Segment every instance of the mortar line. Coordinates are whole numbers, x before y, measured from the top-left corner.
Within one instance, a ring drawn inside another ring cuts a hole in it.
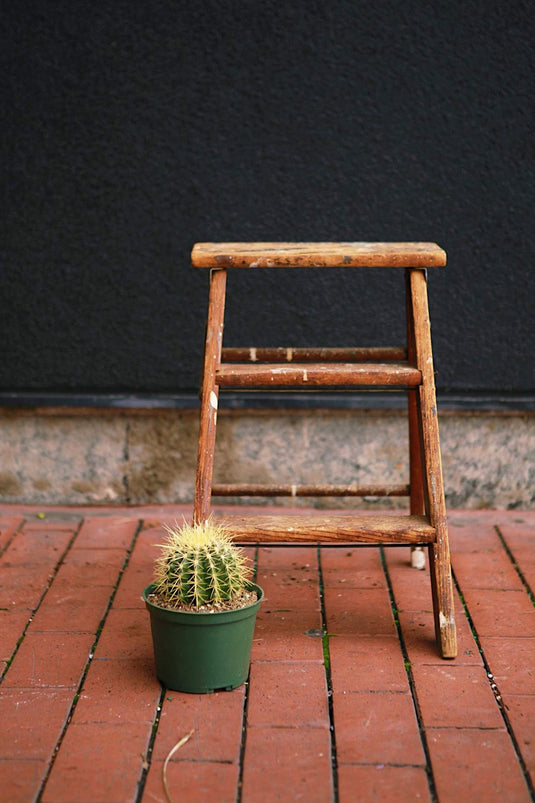
[[[535,604],[535,597],[529,583],[526,579],[515,557],[513,552],[507,543],[505,538],[502,533],[499,525],[495,525],[495,530],[504,549],[520,579],[532,603]]]
[[[380,552],[381,562],[387,585],[393,616],[403,658],[406,673],[415,711],[420,738],[426,762],[426,773],[429,791],[432,803],[438,803],[438,797],[426,732],[424,723],[418,700],[415,682],[413,677],[411,664],[406,647],[398,615],[398,609],[394,594],[393,587],[385,556],[384,547],[380,545]],[[414,571],[414,569],[408,567],[408,570]]]
[[[105,611],[96,631],[95,638],[91,647],[81,679],[75,691],[71,705],[63,727],[51,755],[45,775],[35,799],[36,803],[40,803],[61,746],[73,717],[84,683],[93,660],[94,654],[106,621],[119,587],[121,580],[128,565],[134,548],[137,541],[144,522],[140,519],[130,545],[126,552],[122,567],[120,569]],[[80,524],[80,529],[85,519],[85,517]]]
[[[4,547],[0,551],[0,557],[3,557],[6,551],[14,540],[15,538],[22,530],[27,521],[24,517],[12,533]]]
[[[43,602],[68,554],[74,543],[79,533],[85,518],[81,518],[61,556],[58,560],[35,607],[31,611],[21,634],[11,656],[6,662],[6,666],[0,678],[0,683],[3,681],[13,662],[25,638],[27,631]]]
[[[476,643],[483,662],[489,684],[499,710],[504,721],[505,726],[512,744],[513,749],[532,799],[535,800],[535,788],[531,780],[530,774],[521,752],[514,730],[509,719],[503,699],[484,651],[478,633],[455,574],[452,568],[452,577],[462,605],[464,613],[467,618],[473,637]]]
[[[238,764],[238,774],[236,796],[236,803],[242,803],[244,765],[247,735],[247,721],[250,691],[250,668],[249,675],[245,684],[244,695],[242,719],[241,736]],[[256,543],[253,561],[253,576],[255,583],[257,579],[259,545]]]
[[[136,803],[141,803],[149,770],[152,765],[152,755],[165,700],[168,690],[162,683],[160,697],[156,708],[151,729],[151,734],[147,748],[145,758],[140,777],[137,784],[138,788],[135,799]]]
[[[321,624],[323,633],[322,644],[324,659],[324,665],[327,690],[330,740],[331,746],[331,773],[333,792],[333,803],[338,803],[339,799],[339,784],[336,734],[334,720],[334,710],[333,691],[330,658],[329,641],[327,623],[325,601],[323,574],[321,559],[321,546],[316,547],[317,554],[319,594],[320,598]]]

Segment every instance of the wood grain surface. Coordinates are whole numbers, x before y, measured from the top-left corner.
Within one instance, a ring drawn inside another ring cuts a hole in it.
[[[343,543],[356,542],[384,544],[403,543],[431,543],[435,537],[435,530],[423,516],[393,516],[376,514],[372,516],[364,515],[289,516],[285,515],[263,516],[228,516],[223,520],[231,536],[241,542],[260,542]]]
[[[305,242],[299,243],[279,242],[268,242],[244,243],[234,242],[232,243],[197,243],[192,250],[192,266],[202,268],[304,267],[437,267],[446,265],[446,252],[435,243],[419,242],[398,242],[394,243],[378,242]]]
[[[405,361],[407,357],[407,349],[403,347],[300,347],[296,348],[286,347],[224,347],[222,351],[222,362],[280,362],[284,363],[317,362],[368,362]]]
[[[212,496],[237,496],[300,497],[323,497],[327,496],[340,497],[376,497],[409,496],[410,490],[408,485],[360,485],[353,484],[343,485],[325,484],[319,485],[297,484],[268,484],[246,483],[220,483],[212,485]]]
[[[216,374],[216,382],[220,385],[239,387],[319,386],[380,386],[415,387],[421,383],[421,371],[415,367],[400,363],[333,363],[327,364],[315,363],[282,365],[278,364],[228,364],[222,363]]]

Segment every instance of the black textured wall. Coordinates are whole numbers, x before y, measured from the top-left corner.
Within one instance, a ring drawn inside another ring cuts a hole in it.
[[[449,267],[430,271],[430,293],[439,388],[444,391],[523,392],[533,391],[534,237],[533,5],[526,0],[425,2],[385,0],[175,0],[79,2],[11,2],[3,11],[2,100],[6,132],[3,261],[0,277],[1,391],[128,392],[190,392],[198,382],[208,276],[189,267],[189,251],[196,240],[433,240],[449,251]],[[390,343],[403,336],[402,304],[389,304],[403,283],[386,272],[270,272],[230,275],[227,343],[251,345]]]

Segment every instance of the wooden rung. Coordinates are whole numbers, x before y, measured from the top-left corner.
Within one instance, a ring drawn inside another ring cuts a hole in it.
[[[421,370],[402,363],[337,363],[327,364],[315,363],[282,365],[278,364],[253,364],[249,365],[222,363],[216,373],[216,383],[220,385],[240,387],[260,386],[264,387],[293,386],[384,386],[415,387],[421,384]]]
[[[308,516],[232,516],[224,517],[223,521],[231,536],[239,542],[256,542],[347,543],[351,542],[395,544],[423,544],[435,542],[435,530],[424,516],[390,516],[377,514],[372,516],[367,515]]]
[[[246,363],[277,362],[287,363],[316,362],[374,362],[407,361],[407,350],[403,347],[376,347],[354,348],[316,348],[312,347],[300,348],[268,347],[226,347],[222,349],[222,362],[242,362]]]
[[[200,268],[251,268],[266,267],[270,268],[309,267],[388,267],[421,268],[446,265],[446,253],[436,243],[420,242],[401,242],[395,243],[373,242],[303,242],[299,243],[279,242],[232,242],[230,243],[197,243],[192,250],[192,266]]]
[[[372,485],[365,486],[347,485],[309,485],[257,484],[221,483],[212,485],[212,496],[225,496],[310,497],[316,496],[321,497],[327,496],[340,497],[375,497],[410,496],[410,487],[406,485],[376,486]]]

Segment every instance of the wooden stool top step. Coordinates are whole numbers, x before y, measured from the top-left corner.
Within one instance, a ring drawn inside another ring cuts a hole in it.
[[[200,268],[308,267],[385,267],[418,268],[437,267],[446,265],[446,252],[435,243],[417,242],[386,243],[380,242],[356,242],[288,243],[258,242],[256,243],[197,243],[192,250],[192,266]]]

